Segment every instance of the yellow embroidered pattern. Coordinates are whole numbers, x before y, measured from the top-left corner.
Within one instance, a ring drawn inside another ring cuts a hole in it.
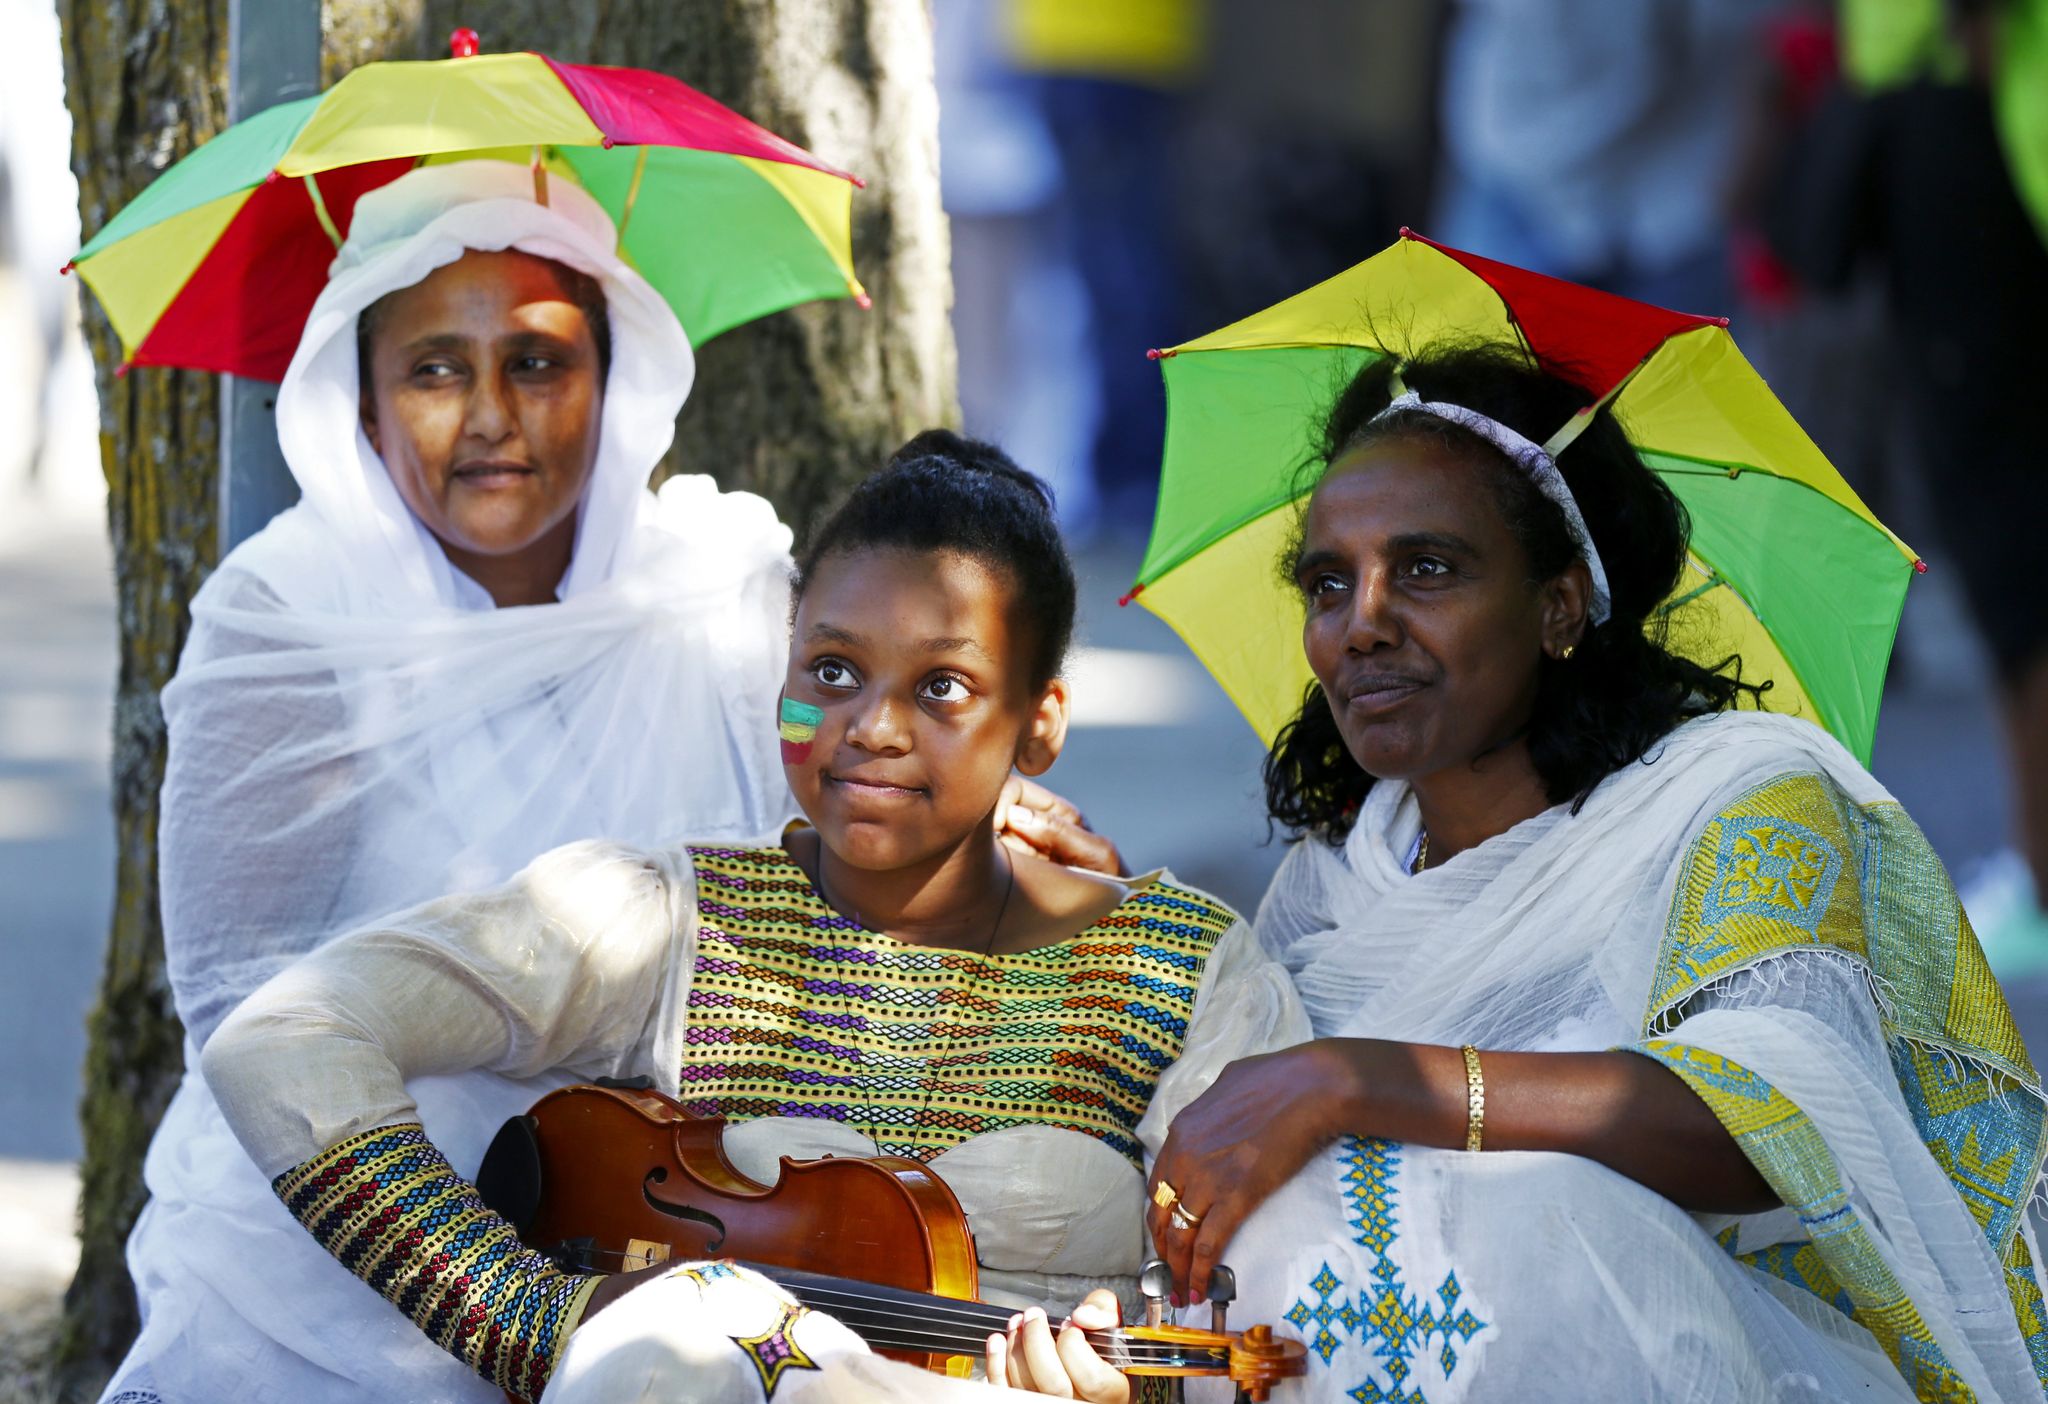
[[[2006,1267],[2013,1312],[2048,1391],[2048,1327],[2020,1225],[2048,1148],[2048,1124],[2036,1072],[1945,873],[1918,830],[1895,803],[1858,806],[1822,776],[1794,773],[1745,793],[1706,825],[1692,845],[1679,880],[1652,984],[1643,1050],[1676,1073],[1712,1108],[1771,1186],[1807,1227],[1810,1242],[1741,1255],[1744,1261],[1838,1306],[1870,1329],[1923,1399],[1969,1398],[1851,1202],[1825,1142],[1797,1106],[1752,1071],[1711,1053],[1655,1036],[1675,1021],[1686,1001],[1717,979],[1789,951],[1825,949],[1854,961],[1886,995],[1883,1025],[1895,1074],[1920,1136]]]

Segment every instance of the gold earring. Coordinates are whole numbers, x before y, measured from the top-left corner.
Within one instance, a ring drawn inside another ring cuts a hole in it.
[[[1576,644],[1568,644],[1560,651],[1559,658],[1560,661],[1569,661],[1573,656],[1576,650]]]

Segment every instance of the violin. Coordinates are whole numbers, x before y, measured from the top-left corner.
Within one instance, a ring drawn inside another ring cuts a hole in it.
[[[515,1225],[524,1241],[572,1271],[628,1271],[670,1260],[732,1259],[775,1281],[805,1306],[833,1315],[884,1356],[964,1375],[990,1335],[1006,1331],[1012,1311],[979,1302],[976,1254],[965,1214],[949,1187],[920,1163],[901,1157],[782,1159],[778,1181],[766,1186],[742,1174],[724,1154],[722,1118],[695,1117],[644,1079],[567,1087],[550,1093],[499,1131],[475,1180],[484,1202]],[[1146,1272],[1147,1324],[1086,1332],[1092,1346],[1111,1366],[1132,1375],[1229,1377],[1244,1398],[1263,1401],[1276,1382],[1305,1373],[1306,1348],[1260,1324],[1240,1333],[1223,1330],[1228,1288],[1212,1293],[1212,1331],[1164,1324],[1162,1307],[1169,1282],[1161,1262]]]

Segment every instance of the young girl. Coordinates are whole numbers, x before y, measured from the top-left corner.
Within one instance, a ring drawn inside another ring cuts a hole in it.
[[[1065,740],[1069,692],[1058,674],[1074,622],[1074,583],[1043,486],[994,449],[936,430],[912,440],[826,523],[799,563],[780,738],[791,787],[812,824],[775,848],[572,846],[549,853],[500,890],[426,904],[332,943],[260,988],[208,1043],[203,1066],[234,1129],[295,1216],[346,1266],[394,1303],[393,1331],[424,1330],[475,1370],[477,1399],[499,1386],[556,1403],[583,1397],[762,1398],[859,1345],[831,1320],[805,1313],[755,1279],[698,1266],[603,1278],[564,1273],[521,1246],[418,1125],[406,1078],[475,1067],[564,1079],[644,1072],[695,1111],[728,1117],[726,1149],[744,1173],[772,1182],[779,1156],[896,1154],[924,1160],[959,1196],[975,1232],[985,1298],[1023,1308],[1062,1304],[1103,1285],[1126,1290],[1144,1251],[1143,1159],[1161,1145],[1168,1120],[1230,1059],[1306,1035],[1288,984],[1230,910],[1162,875],[1115,882],[1051,864],[999,842],[994,817],[1008,776],[1050,768]]]

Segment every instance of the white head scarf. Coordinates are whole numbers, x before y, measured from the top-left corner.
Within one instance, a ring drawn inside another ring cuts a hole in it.
[[[649,472],[672,441],[674,420],[693,383],[695,357],[678,319],[657,292],[618,258],[612,221],[586,192],[566,179],[550,182],[550,205],[536,203],[531,172],[508,162],[482,160],[422,167],[361,198],[276,400],[280,442],[306,502],[357,554],[363,567],[346,580],[391,601],[456,603],[468,595],[435,540],[402,502],[379,456],[360,427],[356,325],[361,312],[387,294],[413,285],[472,250],[516,249],[565,264],[598,279],[608,300],[612,342],[597,456],[580,517],[574,560],[559,593],[564,600],[608,578],[645,492]]]
[[[645,488],[692,381],[691,345],[670,308],[619,256],[613,223],[582,189],[558,179],[539,205],[528,169],[504,161],[426,165],[363,197],[278,395],[279,438],[304,499],[230,554],[194,602],[194,628],[163,702],[170,740],[159,851],[168,964],[179,1013],[199,1041],[238,1000],[290,959],[369,917],[442,894],[497,882],[549,847],[594,835],[652,844],[684,836],[751,841],[773,834],[788,811],[772,713],[784,659],[789,534],[759,497],[719,493],[707,478],[671,479],[658,498]],[[559,261],[597,278],[607,298],[613,344],[595,465],[580,508],[574,555],[555,604],[496,610],[405,506],[359,424],[356,320],[368,305],[474,250],[512,249]]]

